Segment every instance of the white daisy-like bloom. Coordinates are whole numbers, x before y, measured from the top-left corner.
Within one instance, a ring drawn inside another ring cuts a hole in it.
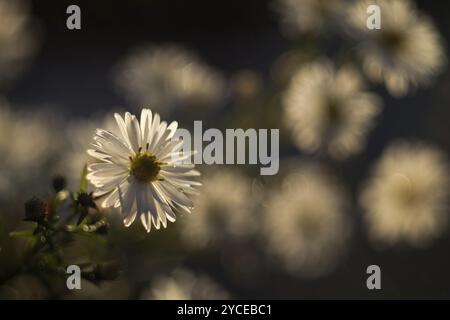
[[[440,236],[447,226],[450,190],[450,174],[444,154],[439,150],[426,144],[406,142],[396,142],[388,147],[375,167],[371,178],[362,192],[360,199],[370,237],[378,244],[386,244],[391,245],[402,242],[418,247],[429,244],[432,240]]]
[[[312,63],[300,69],[294,76],[284,97],[284,114],[285,124],[292,130],[294,142],[299,149],[312,153],[318,151],[323,151],[335,158],[341,159],[357,153],[364,147],[366,140],[366,135],[373,125],[375,117],[380,111],[380,99],[374,94],[363,91],[365,86],[358,72],[350,66],[344,66],[336,71],[328,60]]]
[[[36,24],[29,15],[27,3],[23,1],[0,0],[0,80],[8,80],[16,74],[22,67],[26,59],[35,51],[38,37],[36,33]]]
[[[195,209],[192,217],[184,217],[183,222],[180,226],[182,235],[185,242],[190,246],[194,248],[203,248],[209,246],[220,244],[228,239],[239,237],[250,234],[256,229],[255,220],[252,215],[253,201],[251,182],[248,178],[237,172],[230,169],[222,169],[205,174],[202,180],[203,185],[201,194],[195,198],[194,203]]]
[[[268,242],[268,251],[279,258],[289,272],[295,275],[307,277],[318,277],[330,271],[336,264],[337,260],[344,252],[351,230],[346,211],[348,207],[346,194],[333,178],[328,175],[319,167],[308,167],[297,168],[286,177],[280,190],[275,191],[268,199],[266,203],[263,218],[263,233]]]
[[[150,45],[136,50],[117,68],[115,80],[117,85],[133,103],[141,105],[151,105],[160,106],[162,112],[178,106],[185,107],[212,107],[217,106],[225,91],[225,81],[223,76],[216,70],[202,62],[194,53],[181,47],[173,45],[154,46]]]
[[[162,300],[218,300],[229,299],[229,294],[208,276],[202,275],[196,275],[185,269],[175,269],[170,276],[159,276],[153,281],[152,286],[147,292],[143,294],[143,299]]]
[[[289,37],[293,37],[308,33],[313,33],[317,34],[330,29],[330,26],[335,26],[338,22],[343,13],[343,5],[345,4],[345,0],[277,0],[275,3],[275,8],[280,14],[282,31]]]
[[[185,160],[191,157],[192,153],[182,149],[182,140],[171,139],[174,135],[178,125],[175,121],[169,124],[160,120],[160,116],[148,109],[143,109],[139,120],[133,115],[127,112],[124,118],[116,112],[115,117],[120,134],[116,135],[110,131],[97,129],[92,145],[93,149],[88,150],[88,154],[99,161],[89,165],[87,178],[96,188],[94,196],[105,196],[101,203],[103,207],[120,207],[120,211],[124,216],[124,223],[128,228],[138,216],[146,230],[150,232],[152,225],[157,229],[167,226],[167,221],[172,222],[176,220],[175,212],[181,212],[190,213],[193,206],[190,196],[197,193],[193,188],[201,184],[193,179],[199,175],[192,164],[187,164]]]
[[[367,0],[365,1],[356,1],[354,5],[349,7],[347,17],[350,33],[358,42],[359,54],[362,60],[365,72],[370,79],[376,82],[384,82],[389,92],[395,96],[404,96],[408,91],[409,87],[416,87],[422,84],[426,84],[446,65],[446,56],[444,51],[440,34],[430,19],[419,13],[413,3],[408,0]],[[369,5],[378,5],[381,10],[381,29],[369,30],[366,25],[368,16],[367,9]]]

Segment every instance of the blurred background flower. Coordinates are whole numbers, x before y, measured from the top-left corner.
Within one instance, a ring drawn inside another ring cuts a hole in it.
[[[418,12],[413,2],[408,0],[368,0],[364,1],[358,1],[348,9],[347,19],[351,35],[355,38],[360,58],[363,62],[363,69],[371,80],[384,83],[391,94],[398,97],[406,94],[410,89],[429,82],[435,76],[442,71],[446,63],[446,59],[441,36],[431,20],[423,14]],[[382,12],[381,30],[371,30],[366,27],[368,5],[377,4]]]
[[[268,240],[268,248],[275,256],[274,260],[284,265],[295,276],[318,276],[332,269],[340,256],[346,248],[350,234],[349,213],[349,205],[342,189],[322,168],[306,166],[288,174],[283,183],[281,190],[274,191],[273,195],[267,199],[263,222],[264,237]]]
[[[368,226],[369,234],[374,240],[384,243],[393,244],[403,241],[413,246],[419,247],[429,245],[431,241],[440,236],[447,227],[450,191],[450,174],[444,154],[440,150],[425,144],[406,142],[396,142],[387,148],[382,157],[376,165],[371,179],[362,193],[361,202],[365,210],[365,220]]]
[[[196,54],[182,47],[168,44],[163,46],[149,45],[134,50],[116,70],[116,84],[130,100],[132,105],[136,105],[141,107],[148,106],[164,114],[174,107],[189,108],[211,108],[218,106],[225,93],[225,79],[218,71],[207,65],[198,58]]]
[[[0,199],[6,201],[11,201],[11,196],[15,197],[17,193],[26,194],[40,188],[42,178],[48,181],[50,173],[58,155],[59,150],[61,146],[60,141],[52,138],[56,132],[60,132],[58,120],[48,111],[42,109],[40,113],[24,112],[20,112],[14,111],[12,106],[3,99],[0,104]]]
[[[38,46],[40,36],[39,25],[35,19],[29,13],[29,9],[28,2],[20,0],[14,1],[0,0],[0,85],[4,85],[4,82],[10,80],[20,71],[24,68],[26,61],[36,50]]]
[[[160,276],[154,280],[150,289],[143,295],[142,299],[171,300],[221,300],[229,298],[229,294],[215,282],[207,276],[201,275],[196,275],[185,269],[177,269],[172,272],[170,276]]]
[[[191,215],[183,217],[183,222],[180,226],[181,233],[185,241],[194,248],[200,248],[212,245],[223,245],[237,237],[249,236],[255,231],[256,223],[252,208],[256,205],[252,194],[251,183],[248,178],[236,171],[228,169],[222,169],[206,173],[202,180],[203,185],[200,188],[200,193],[194,200],[194,209]]]
[[[335,26],[342,17],[343,12],[343,8],[346,4],[346,0],[277,0],[275,8],[280,13],[281,27],[285,34],[290,37],[307,34],[318,34],[333,30],[332,26]]]
[[[361,151],[365,144],[367,131],[371,129],[376,116],[380,110],[380,100],[376,95],[363,91],[363,81],[355,69],[349,66],[343,67],[336,71],[329,61],[319,61],[305,66],[295,74],[284,97],[284,117],[286,125],[292,130],[294,143],[302,150],[312,153],[320,150],[336,158],[343,158]]]

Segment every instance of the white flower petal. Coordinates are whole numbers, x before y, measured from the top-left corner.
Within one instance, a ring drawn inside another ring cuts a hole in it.
[[[125,217],[123,221],[125,226],[128,227],[133,223],[137,215],[137,213],[135,210],[134,212]]]
[[[125,185],[121,185],[118,189],[121,205],[121,211],[123,215],[129,215],[131,212],[131,210],[135,201],[136,195],[136,182],[132,181],[129,181],[129,183]],[[124,188],[124,186],[128,186],[128,188]]]
[[[172,201],[184,206],[191,207],[193,206],[192,200],[191,200],[183,194],[181,190],[176,189],[175,187],[168,183],[162,182],[155,182],[155,184],[159,189],[164,196]]]
[[[143,145],[147,144],[151,126],[152,120],[152,114],[151,110],[147,109],[143,109],[141,113],[140,127],[142,131],[142,141]]]
[[[117,113],[115,113],[114,116],[116,120],[118,127],[122,135],[122,137],[127,146],[129,146],[131,149],[131,144],[130,144],[125,123],[122,117]]]
[[[153,141],[154,139],[155,141],[158,130],[158,128],[160,124],[160,118],[159,114],[154,114],[153,116],[153,120],[150,127],[147,142],[149,146],[149,147],[152,146]],[[148,149],[152,150],[150,148]]]
[[[135,116],[127,112],[125,115],[125,121],[127,132],[131,147],[132,147],[133,151],[137,153],[139,148],[142,147],[142,135],[139,126],[139,124]]]
[[[181,140],[177,141],[168,141],[160,150],[156,151],[155,156],[162,161],[165,157],[169,155],[173,152],[177,150],[183,145],[183,141]]]
[[[151,222],[150,222],[147,220],[149,215],[144,213],[143,212],[140,216],[141,222],[145,229],[146,229],[146,230],[148,234],[151,230]]]

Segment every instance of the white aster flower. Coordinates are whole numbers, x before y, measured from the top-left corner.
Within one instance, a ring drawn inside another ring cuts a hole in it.
[[[206,174],[202,181],[203,184],[201,196],[196,197],[194,202],[195,208],[193,212],[194,216],[184,219],[181,232],[184,239],[191,247],[201,248],[222,243],[229,239],[242,236],[250,233],[255,230],[255,221],[252,215],[252,211],[253,205],[251,183],[248,178],[239,173],[229,169],[220,169],[222,170]]]
[[[117,68],[115,80],[117,85],[131,101],[140,105],[151,105],[160,106],[162,112],[174,107],[214,107],[224,95],[225,87],[225,79],[219,72],[205,64],[193,53],[181,47],[170,45],[158,46],[148,46],[137,49]]]
[[[331,25],[336,25],[342,13],[342,7],[346,0],[278,0],[276,3],[276,10],[280,13],[281,19],[282,29],[286,34],[287,36],[291,37],[307,33],[320,33],[326,30],[329,30]]]
[[[390,93],[395,96],[403,96],[408,92],[408,88],[428,83],[446,64],[446,59],[440,35],[431,20],[419,13],[412,2],[408,0],[368,0],[364,1],[356,1],[354,5],[349,7],[347,17],[350,33],[359,43],[359,52],[365,72],[372,81],[379,82],[384,82]],[[381,10],[381,30],[371,30],[366,27],[367,15],[367,9],[368,5],[378,5]]]
[[[184,163],[184,160],[191,156],[191,152],[181,152],[182,140],[172,140],[178,125],[175,121],[169,124],[160,120],[160,116],[148,109],[143,109],[141,113],[140,122],[136,117],[127,112],[123,118],[116,112],[115,117],[120,134],[117,135],[109,131],[98,129],[94,137],[93,149],[88,150],[88,154],[100,161],[89,165],[87,179],[97,188],[93,196],[105,196],[101,206],[108,207],[119,207],[124,217],[124,224],[129,227],[138,216],[146,230],[150,232],[152,224],[158,229],[162,225],[165,229],[167,221],[174,222],[176,218],[175,211],[190,213],[193,205],[190,195],[195,194],[194,187],[200,184],[192,179],[200,174],[194,169],[194,165]]]
[[[143,295],[143,299],[166,300],[206,300],[227,299],[229,298],[229,294],[215,282],[207,276],[203,275],[196,275],[189,271],[184,269],[177,269],[172,272],[171,276],[159,276],[153,281],[151,289]]]
[[[307,152],[325,151],[335,158],[344,158],[358,152],[364,147],[367,133],[371,128],[375,117],[380,112],[380,99],[376,95],[363,91],[363,82],[356,70],[348,66],[335,70],[331,64],[326,60],[322,62],[314,62],[300,69],[292,79],[289,87],[284,97],[284,117],[286,125],[292,129],[294,141],[298,148]]]
[[[375,167],[371,178],[362,193],[361,202],[364,211],[364,217],[368,227],[370,237],[378,243],[393,244],[400,242],[408,243],[413,246],[424,246],[442,234],[448,219],[448,207],[450,180],[450,173],[443,153],[439,150],[425,144],[398,142],[387,148],[382,157]]]
[[[346,215],[348,206],[346,196],[338,184],[319,167],[304,167],[291,172],[285,179],[281,189],[270,196],[266,203],[263,218],[263,231],[268,243],[268,250],[280,259],[288,271],[295,275],[310,277],[316,277],[328,272],[335,266],[337,258],[342,254],[348,241],[350,230],[349,222]]]

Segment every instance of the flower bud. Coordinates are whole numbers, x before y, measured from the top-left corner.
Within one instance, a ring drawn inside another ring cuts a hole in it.
[[[43,201],[36,197],[34,197],[29,200],[25,202],[25,220],[28,221],[32,221],[37,222],[41,221],[45,218],[46,210],[46,205]]]
[[[58,175],[54,177],[52,181],[52,185],[55,192],[57,193],[65,189],[67,185],[67,182],[64,176],[60,175]]]
[[[107,223],[102,223],[101,225],[97,226],[96,231],[94,231],[98,234],[105,235],[109,232],[110,228],[109,224]]]
[[[82,192],[78,194],[77,201],[80,206],[84,208],[90,208],[97,209],[97,206],[93,198],[92,193],[90,193]]]

